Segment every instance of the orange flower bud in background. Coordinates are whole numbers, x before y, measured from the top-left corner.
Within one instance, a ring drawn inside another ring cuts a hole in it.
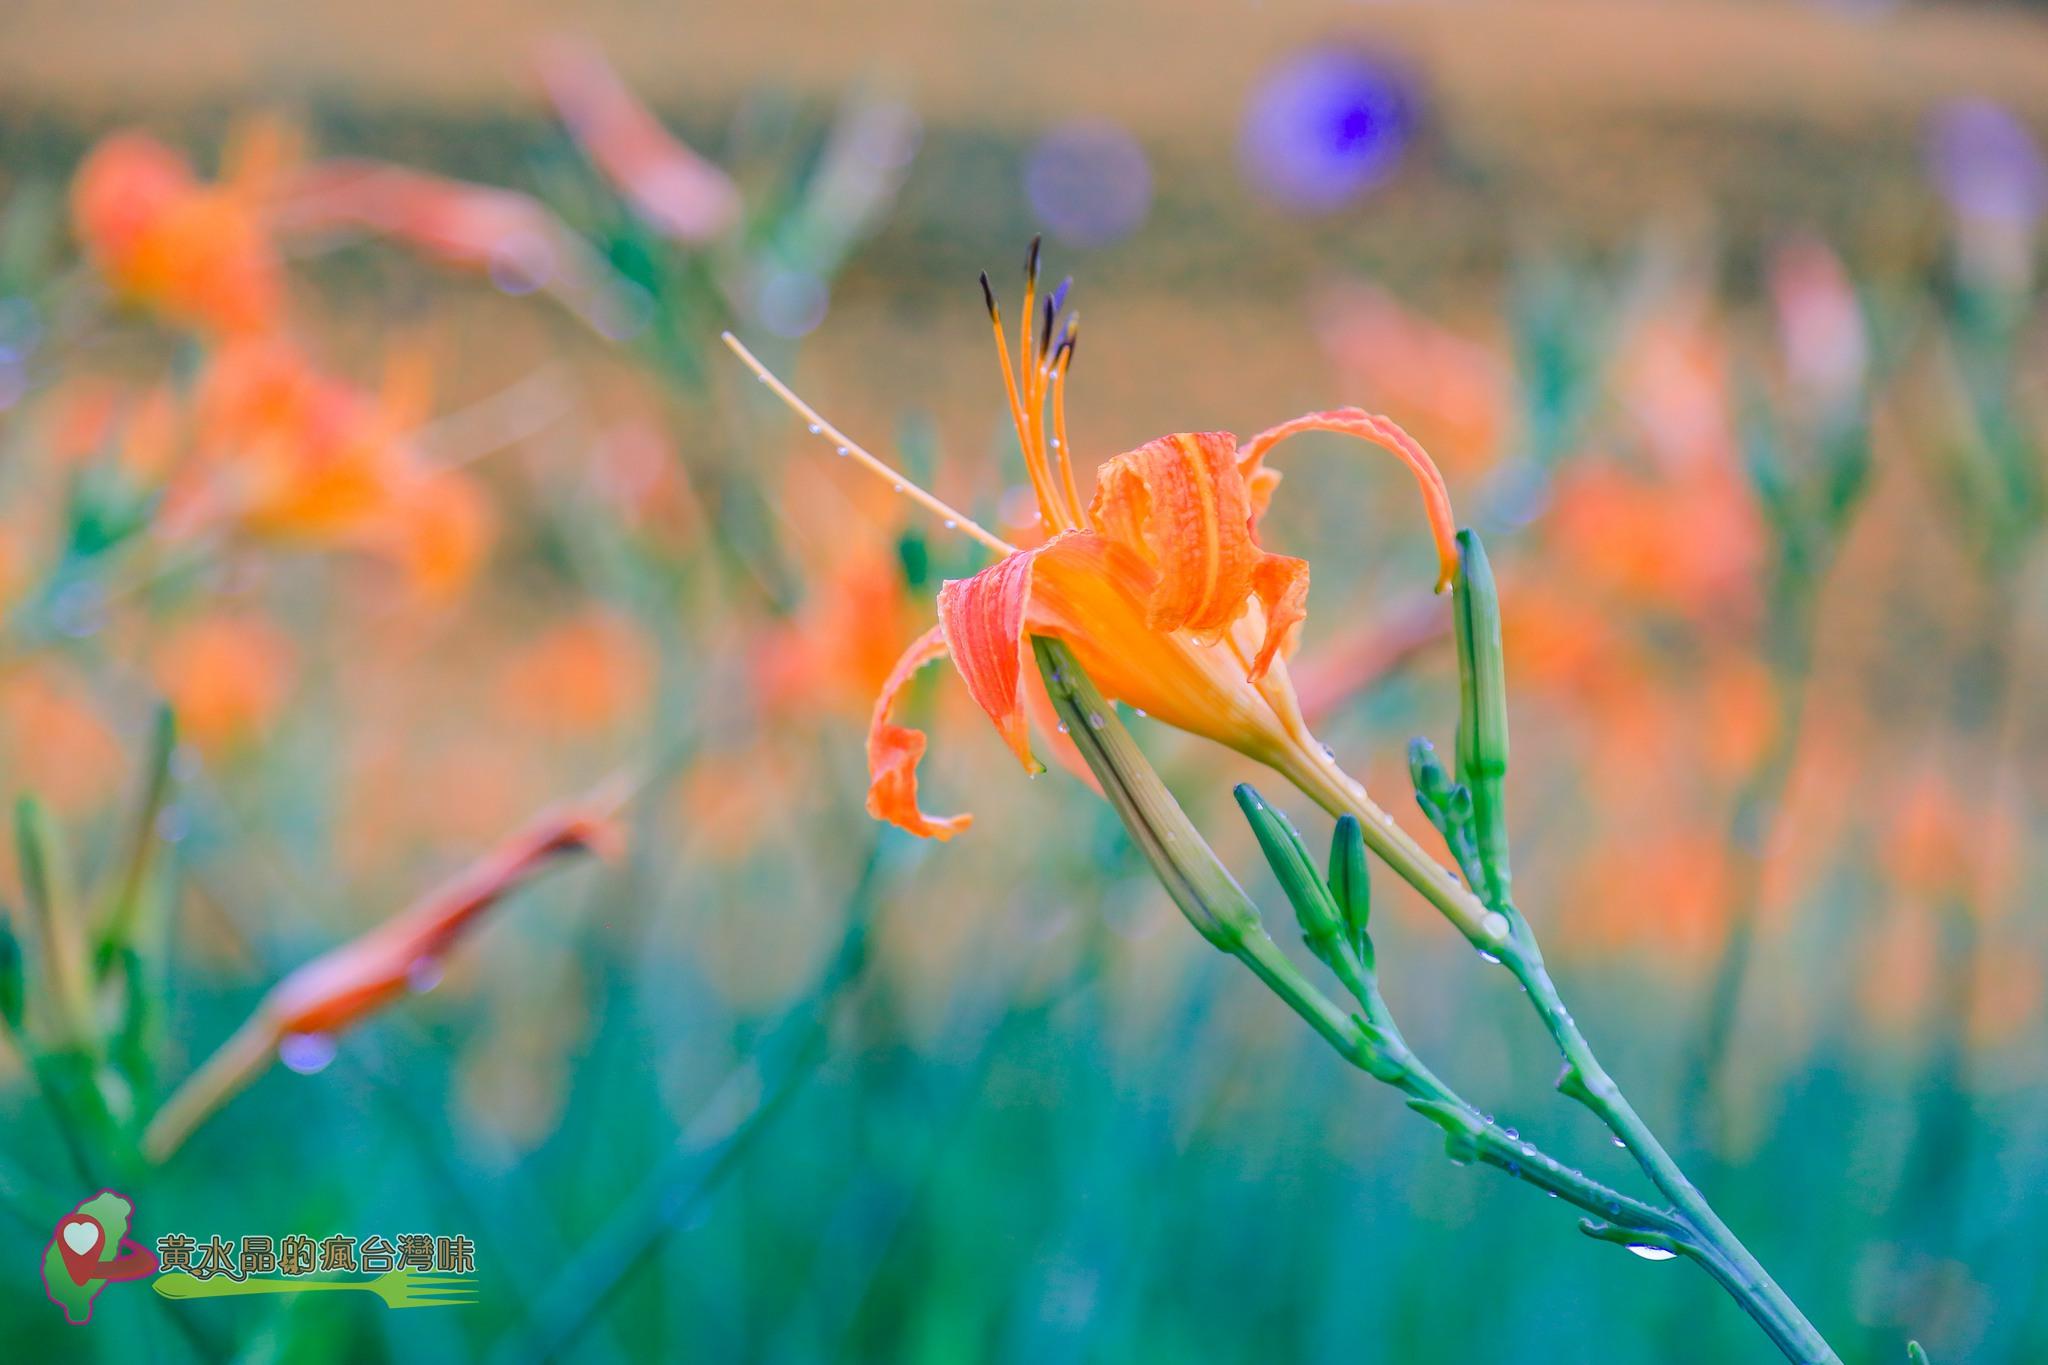
[[[429,990],[439,979],[445,955],[482,914],[562,856],[583,853],[613,854],[622,836],[614,820],[620,792],[539,818],[400,914],[358,938],[298,968],[273,987],[246,1022],[167,1101],[150,1124],[142,1144],[152,1160],[162,1161],[176,1150],[196,1127],[282,1055],[294,1069],[315,1070],[331,1057],[333,1036],[410,991]]]

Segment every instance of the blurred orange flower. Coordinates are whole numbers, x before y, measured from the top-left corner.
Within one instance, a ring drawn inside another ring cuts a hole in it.
[[[261,734],[274,720],[290,689],[295,665],[291,640],[268,622],[250,616],[216,613],[182,624],[156,649],[154,675],[176,716],[181,733],[203,749],[215,749]]]
[[[287,341],[276,337],[235,341],[217,353],[202,379],[195,410],[196,484],[181,491],[185,516],[223,518],[258,536],[366,549],[394,561],[423,596],[443,598],[465,585],[479,562],[489,538],[489,513],[476,487],[464,474],[424,467],[404,437],[418,416],[387,398],[371,396],[321,374]]]
[[[1511,398],[1509,368],[1492,352],[1412,310],[1378,288],[1354,283],[1319,292],[1316,299],[1319,333],[1345,387],[1357,389],[1368,402],[1382,403],[1397,395],[1410,422],[1453,474],[1482,473],[1498,457],[1506,431]]]
[[[21,664],[0,675],[0,727],[6,735],[8,772],[20,790],[33,792],[59,813],[88,812],[119,788],[124,763],[120,741],[90,697],[86,679],[62,664]]]
[[[642,632],[629,621],[612,613],[593,609],[545,630],[508,663],[502,674],[500,693],[506,712],[515,724],[566,734],[593,733],[639,713],[645,704],[653,682],[654,652]]]
[[[1577,941],[1612,952],[1637,945],[1655,946],[1654,960],[1680,970],[1703,969],[1720,954],[1727,928],[1726,911],[1730,855],[1716,834],[1683,821],[1672,826],[1634,829],[1611,839],[1575,868],[1571,895],[1565,899],[1567,929]],[[1642,888],[1655,888],[1647,901]]]
[[[944,583],[938,597],[939,622],[904,651],[882,689],[869,730],[870,813],[920,835],[945,839],[969,826],[971,816],[933,817],[918,809],[916,769],[926,747],[925,735],[889,719],[896,698],[919,667],[945,654],[1020,761],[1034,769],[1025,713],[1039,675],[1027,665],[1025,637],[1038,632],[1066,641],[1105,694],[1190,732],[1215,740],[1316,785],[1328,764],[1305,724],[1284,662],[1306,610],[1308,564],[1261,549],[1255,529],[1280,475],[1263,461],[1278,442],[1307,430],[1341,432],[1377,444],[1407,463],[1421,486],[1440,556],[1439,590],[1449,585],[1457,560],[1448,491],[1428,455],[1391,422],[1352,408],[1306,415],[1239,443],[1227,432],[1164,436],[1102,464],[1085,510],[1077,489],[1065,421],[1064,386],[1076,339],[1072,320],[1054,344],[1065,285],[1037,308],[1037,249],[1034,243],[1027,272],[1020,360],[1014,369],[995,299],[982,279],[1014,422],[1047,541],[1026,550],[1011,545],[909,482],[823,421],[728,336],[729,345],[821,434],[998,554],[999,561],[971,578]]]
[[[1544,542],[1561,566],[1591,586],[1634,606],[1659,607],[1696,617],[1747,609],[1764,551],[1763,532],[1752,496],[1730,457],[1647,474],[1629,470],[1597,457],[1576,462],[1559,477]]]
[[[145,133],[129,131],[109,135],[83,160],[71,187],[73,225],[91,260],[120,297],[174,324],[217,334],[240,334],[264,329],[275,323],[281,292],[279,267],[261,218],[263,179],[256,174],[218,184],[201,184],[178,154]]]

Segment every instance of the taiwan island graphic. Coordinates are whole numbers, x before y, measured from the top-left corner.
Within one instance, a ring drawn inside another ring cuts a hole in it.
[[[68,1323],[81,1326],[89,1322],[97,1296],[109,1283],[142,1278],[155,1272],[158,1263],[155,1253],[128,1238],[133,1210],[133,1202],[113,1190],[101,1190],[58,1221],[42,1257],[41,1272],[48,1299],[62,1311]]]

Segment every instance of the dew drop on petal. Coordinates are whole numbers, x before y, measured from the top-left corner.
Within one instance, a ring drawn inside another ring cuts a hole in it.
[[[414,961],[407,970],[407,988],[415,994],[424,994],[438,986],[443,978],[443,967],[439,960],[431,956],[422,956]]]
[[[301,1075],[315,1074],[325,1069],[333,1060],[338,1049],[333,1036],[316,1033],[295,1033],[284,1036],[278,1044],[279,1059],[289,1069]]]

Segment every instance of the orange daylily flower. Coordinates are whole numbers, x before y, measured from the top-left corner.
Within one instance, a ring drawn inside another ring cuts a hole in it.
[[[281,272],[263,227],[260,208],[270,158],[263,158],[262,175],[246,173],[217,184],[200,183],[179,154],[143,132],[121,132],[104,139],[82,163],[70,188],[73,224],[91,260],[123,300],[151,310],[172,323],[226,335],[261,330],[274,323],[281,295]]]
[[[240,341],[217,352],[202,375],[195,402],[193,447],[203,467],[217,477],[215,491],[228,513],[253,532],[286,538],[331,539],[355,532],[384,507],[404,457],[397,440],[399,420],[366,395],[317,371],[296,346],[280,338]]]
[[[405,437],[419,415],[392,395],[367,393],[322,374],[288,341],[274,338],[239,340],[217,351],[202,378],[195,405],[193,443],[197,462],[176,494],[181,520],[225,519],[257,537],[345,546],[368,551],[397,564],[413,588],[425,599],[447,598],[468,581],[487,547],[491,525],[489,510],[475,482],[458,471],[428,467]]]
[[[1324,762],[1302,716],[1285,661],[1305,614],[1309,567],[1304,560],[1268,552],[1257,543],[1257,524],[1280,474],[1263,463],[1275,444],[1304,431],[1340,432],[1380,445],[1408,465],[1421,487],[1439,554],[1439,590],[1448,587],[1458,563],[1448,492],[1430,458],[1391,421],[1353,408],[1307,414],[1239,443],[1229,432],[1181,433],[1158,438],[1101,464],[1089,502],[1079,496],[1065,420],[1064,385],[1074,352],[1074,320],[1055,337],[1067,286],[1055,290],[1038,312],[1036,243],[1028,263],[1020,363],[1013,369],[998,307],[982,278],[1013,418],[1047,540],[1023,550],[995,536],[872,456],[805,405],[728,334],[727,342],[773,390],[848,454],[997,553],[999,561],[970,578],[946,582],[938,595],[938,622],[904,652],[875,705],[868,738],[870,814],[923,836],[945,839],[969,826],[971,815],[930,816],[917,805],[916,767],[926,748],[925,735],[890,719],[896,698],[920,666],[948,654],[971,693],[1026,768],[1035,768],[1025,713],[1037,672],[1028,666],[1027,635],[1043,634],[1064,640],[1106,695],[1294,775],[1323,770]]]
[[[429,988],[438,978],[441,962],[453,945],[486,911],[563,856],[584,853],[611,854],[620,838],[615,819],[616,796],[603,796],[573,808],[545,814],[393,919],[291,972],[266,995],[251,1016],[165,1104],[144,1134],[144,1150],[155,1160],[163,1160],[206,1118],[262,1072],[292,1038],[328,1039],[410,990]]]

